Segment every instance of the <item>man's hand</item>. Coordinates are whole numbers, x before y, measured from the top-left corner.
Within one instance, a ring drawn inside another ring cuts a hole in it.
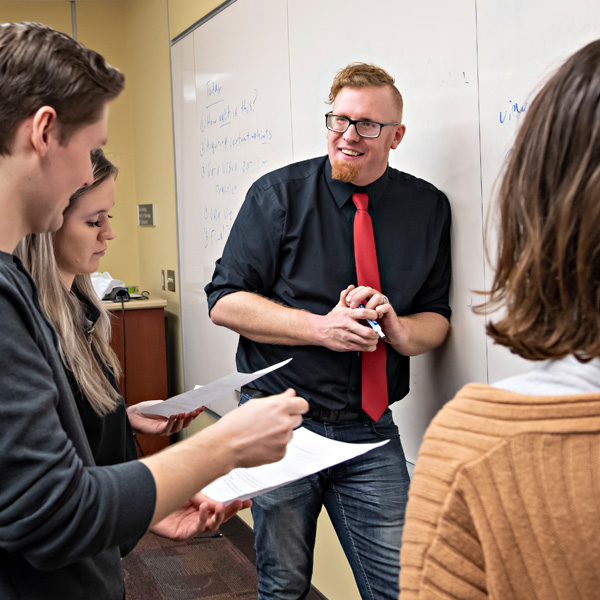
[[[240,501],[235,501],[226,506],[222,503],[215,501],[204,494],[199,492],[181,507],[150,528],[153,533],[165,537],[176,540],[183,540],[206,531],[216,531],[222,523],[230,519],[240,510],[250,507],[252,503],[250,500]]]
[[[346,297],[346,303],[349,308],[357,308],[362,303],[372,316],[365,317],[377,321],[386,335],[394,333],[394,328],[398,326],[398,317],[393,307],[383,293],[370,287],[362,286],[357,287],[351,286]]]
[[[355,288],[351,286],[345,298],[346,303],[349,308],[356,308],[362,303],[368,313],[374,315],[366,317],[377,321],[386,335],[385,342],[389,344],[399,353],[408,356],[416,356],[440,345],[445,339],[449,330],[449,321],[441,315],[433,312],[425,312],[399,317],[385,295],[381,292],[370,287],[362,286]]]
[[[269,397],[250,400],[235,410],[228,413],[211,426],[212,431],[219,429],[222,439],[232,446],[234,451],[234,467],[251,467],[279,461],[284,457],[287,446],[293,435],[293,429],[302,424],[302,414],[308,410],[309,406],[305,400],[296,396],[294,390],[289,389],[282,394]]]
[[[146,408],[161,402],[163,400],[151,400],[138,403],[127,407],[127,415],[131,426],[134,433],[143,434],[151,434],[163,436],[167,436],[177,433],[188,426],[204,409],[203,407],[187,413],[183,413],[172,415],[167,419],[163,416],[140,413],[140,409]]]
[[[354,285],[349,285],[346,291],[345,304],[350,308],[357,308],[360,304],[364,305],[366,309],[375,310],[379,307],[389,304],[387,297],[382,292],[366,286],[355,287]]]
[[[319,340],[321,345],[337,352],[358,351],[371,352],[375,350],[379,336],[368,326],[359,322],[362,318],[376,319],[378,314],[373,310],[358,308],[358,302],[355,306],[349,307],[347,296],[355,287],[351,285],[340,293],[338,304],[326,315],[318,318]]]

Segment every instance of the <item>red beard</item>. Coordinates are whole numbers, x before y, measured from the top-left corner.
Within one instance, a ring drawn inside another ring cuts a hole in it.
[[[356,165],[342,160],[335,160],[332,165],[332,178],[345,182],[352,183],[357,180],[360,172],[360,165]]]

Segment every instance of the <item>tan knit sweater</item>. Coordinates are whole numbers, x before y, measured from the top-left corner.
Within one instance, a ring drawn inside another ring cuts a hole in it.
[[[426,433],[418,458],[409,494],[401,555],[401,598],[482,599],[600,599],[600,394],[557,396],[531,396],[518,394],[480,384],[466,385],[436,416]]]

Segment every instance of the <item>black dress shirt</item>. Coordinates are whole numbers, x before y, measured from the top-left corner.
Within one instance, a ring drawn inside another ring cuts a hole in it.
[[[332,179],[331,166],[326,156],[290,165],[263,176],[250,188],[229,236],[222,258],[217,261],[213,279],[206,287],[209,311],[222,296],[239,291],[254,292],[287,306],[325,316],[337,304],[341,291],[356,280],[353,243],[353,221],[356,210],[350,196],[357,189],[351,184]],[[389,167],[382,177],[365,187],[370,199],[369,210],[373,223],[382,291],[388,298],[399,316],[432,311],[449,319],[448,293],[450,277],[450,208],[446,196],[429,183]],[[336,352],[320,346],[292,346],[258,343],[240,336],[236,358],[239,371],[251,372],[292,357],[290,364],[254,382],[253,387],[267,394],[279,393],[291,386],[313,406],[333,410],[360,410],[361,363],[359,352]],[[388,403],[404,398],[409,390],[409,359],[387,346]]]

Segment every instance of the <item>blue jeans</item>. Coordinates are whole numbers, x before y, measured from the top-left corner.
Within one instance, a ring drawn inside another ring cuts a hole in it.
[[[397,428],[388,409],[376,424],[365,414],[362,420],[333,423],[323,423],[304,418],[303,425],[311,431],[337,441],[363,443],[390,440],[387,444],[356,458],[254,498],[252,509],[254,524],[258,579],[258,596],[260,600],[297,600],[305,598],[309,592],[313,566],[313,555],[318,514],[324,504],[349,562],[362,598],[371,600],[398,599],[399,557],[409,483],[409,476]],[[241,402],[248,400],[244,393]]]

